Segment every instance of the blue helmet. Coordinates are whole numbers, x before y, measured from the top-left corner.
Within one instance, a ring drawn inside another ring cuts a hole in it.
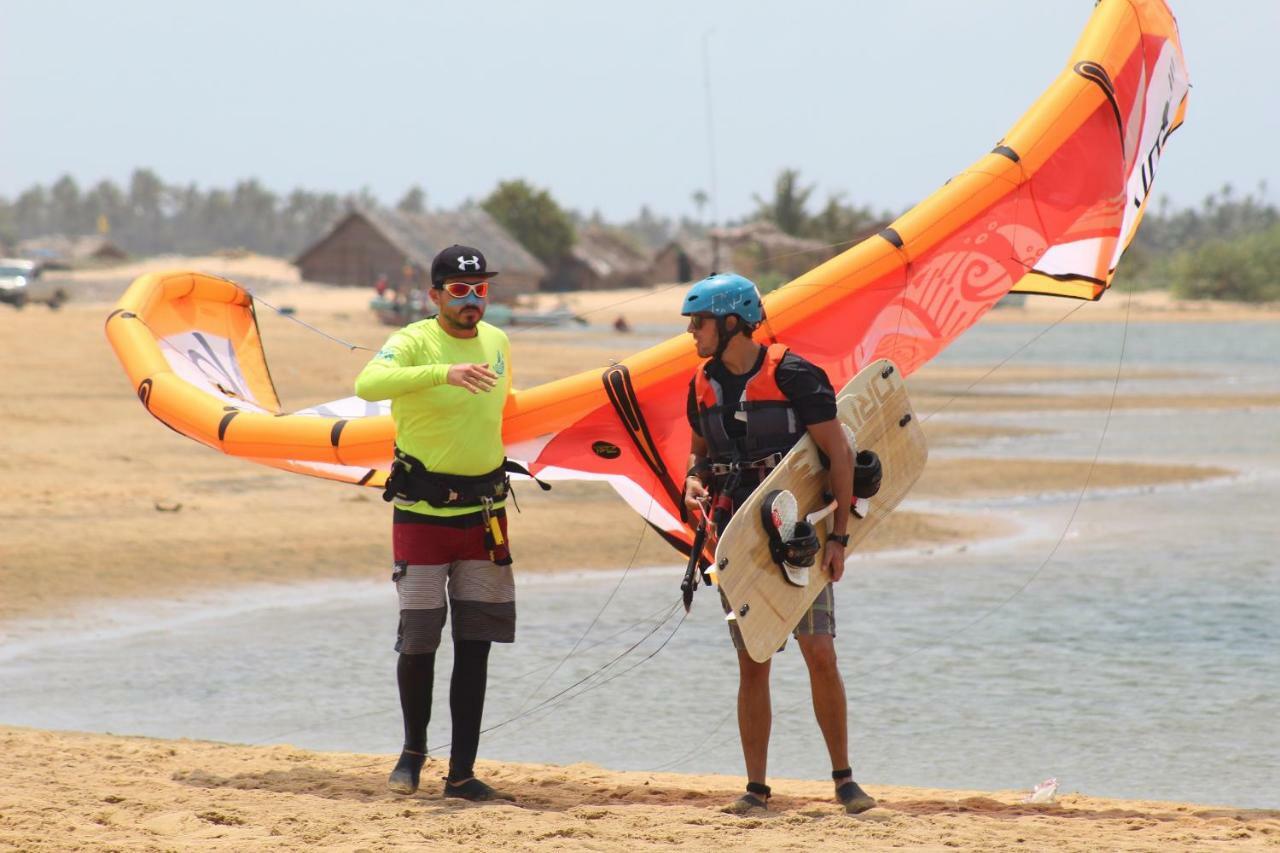
[[[708,314],[718,317],[737,315],[750,326],[758,325],[763,318],[763,312],[760,293],[754,283],[742,276],[730,273],[713,274],[695,284],[685,296],[681,314],[687,316],[697,313]]]

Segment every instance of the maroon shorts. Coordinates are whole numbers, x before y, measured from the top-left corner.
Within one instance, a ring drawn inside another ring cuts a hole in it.
[[[395,650],[405,654],[426,654],[437,650],[449,609],[453,610],[452,631],[454,639],[513,642],[515,629],[515,595],[505,511],[494,511],[504,542],[492,549],[486,542],[483,518],[480,512],[450,517],[429,516],[396,508],[393,521],[394,579],[399,600],[400,620]]]

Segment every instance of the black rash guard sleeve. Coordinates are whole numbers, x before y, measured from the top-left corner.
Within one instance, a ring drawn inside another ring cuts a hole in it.
[[[807,426],[835,419],[837,415],[835,391],[824,370],[789,351],[778,366],[776,373],[776,380],[779,388],[788,399],[802,422]]]

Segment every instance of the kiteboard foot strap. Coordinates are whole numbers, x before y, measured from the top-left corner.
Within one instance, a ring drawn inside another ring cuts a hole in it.
[[[880,489],[882,478],[882,464],[878,455],[873,451],[864,449],[856,452],[854,467],[854,484],[853,491],[856,499],[868,499],[875,496]]]
[[[880,489],[882,477],[882,464],[875,451],[863,450],[857,452],[855,459],[853,495],[849,510],[859,519],[866,519],[870,512],[870,498],[874,497]],[[824,493],[823,498],[824,507],[807,514],[804,520],[815,526],[833,513],[837,507],[837,503],[831,493]]]
[[[798,519],[797,501],[791,492],[784,490],[773,490],[766,494],[761,505],[761,522],[768,539],[771,558],[782,570],[784,579],[793,586],[806,587],[809,582],[809,572],[821,547],[814,526],[806,521]]]

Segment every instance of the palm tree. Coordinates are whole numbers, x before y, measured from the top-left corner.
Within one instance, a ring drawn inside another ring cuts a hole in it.
[[[397,204],[397,209],[403,212],[419,214],[425,212],[426,204],[426,193],[420,186],[414,185],[407,191]]]
[[[706,191],[697,188],[691,196],[696,208],[699,221],[703,221],[703,211],[709,200],[709,196]]]
[[[799,182],[799,171],[794,169],[783,169],[776,179],[773,199],[766,202],[757,195],[753,196],[758,206],[758,216],[773,223],[786,233],[799,236],[805,231],[809,221],[809,216],[805,209],[808,200],[816,186],[800,187]]]

